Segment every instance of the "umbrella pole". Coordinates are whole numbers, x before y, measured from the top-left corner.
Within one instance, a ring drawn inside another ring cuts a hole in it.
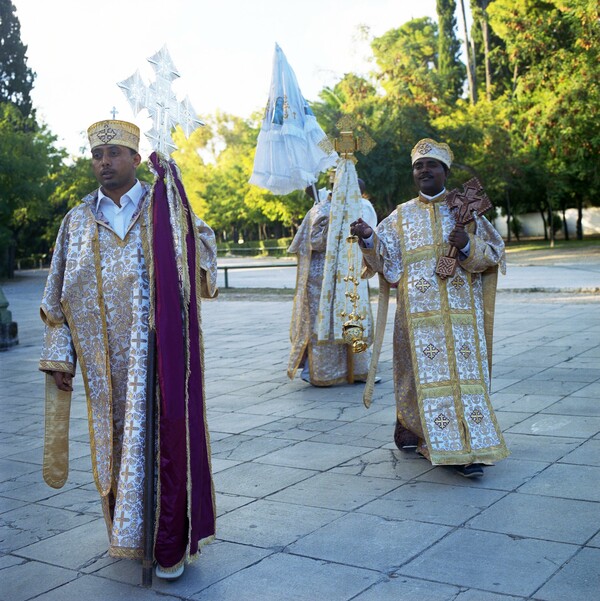
[[[318,204],[320,201],[318,194],[318,192],[316,188],[315,183],[312,183],[311,186],[312,186],[313,194],[314,204]]]
[[[156,332],[150,328],[148,338],[148,360],[146,386],[146,428],[145,451],[145,472],[143,513],[144,535],[144,553],[142,563],[142,586],[151,587],[154,558],[154,500],[155,460],[156,453],[155,444],[155,396],[156,384],[155,380],[156,358],[155,354],[156,344]]]

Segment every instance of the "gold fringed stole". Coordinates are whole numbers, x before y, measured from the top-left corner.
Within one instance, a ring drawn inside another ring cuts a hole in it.
[[[69,467],[69,424],[71,401],[71,393],[59,390],[52,375],[46,374],[45,379],[45,431],[43,465],[43,478],[48,485],[54,488],[62,488],[67,480]]]
[[[400,285],[404,305],[407,309],[406,318],[419,412],[428,450],[433,464],[469,462],[466,458],[473,452],[483,461],[503,457],[505,449],[489,399],[481,352],[484,348],[480,339],[474,295],[474,284],[471,274],[459,268],[453,279],[441,280],[434,274],[437,257],[444,252],[443,227],[451,227],[451,222],[438,203],[409,202],[398,208],[397,232],[400,242],[404,268]],[[457,361],[459,351],[462,355],[460,370]],[[463,342],[459,349],[455,347],[455,339]],[[481,442],[488,437],[488,448]],[[488,428],[484,435],[483,428]]]

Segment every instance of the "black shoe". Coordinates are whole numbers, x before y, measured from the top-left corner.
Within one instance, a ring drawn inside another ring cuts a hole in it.
[[[483,464],[474,463],[472,464],[455,466],[458,473],[464,477],[469,478],[479,478],[483,476],[484,474]]]
[[[419,443],[419,437],[409,430],[403,427],[398,420],[396,423],[394,434],[394,441],[396,445],[399,450],[406,450],[416,448]]]

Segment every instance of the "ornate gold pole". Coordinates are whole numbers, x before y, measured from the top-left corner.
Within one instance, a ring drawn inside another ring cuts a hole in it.
[[[340,316],[349,318],[343,323],[342,333],[344,341],[349,345],[353,353],[358,353],[363,352],[368,348],[368,344],[364,339],[364,327],[362,323],[367,315],[361,315],[358,310],[358,302],[360,298],[358,291],[360,272],[360,264],[357,265],[357,260],[361,260],[362,256],[353,245],[358,244],[358,236],[348,236],[346,239],[348,243],[348,275],[343,278],[346,283],[346,300],[352,302],[352,309],[350,313],[345,309]]]
[[[367,315],[359,315],[358,302],[360,298],[358,291],[362,254],[358,248],[358,236],[349,236],[345,239],[348,243],[348,273],[343,279],[346,284],[346,306],[341,316],[347,318],[342,327],[342,337],[353,353],[363,352],[369,347],[364,338],[364,327],[362,323]],[[356,164],[355,152],[359,151],[364,154],[368,154],[376,144],[366,133],[355,134],[356,123],[351,116],[346,115],[338,121],[337,125],[340,135],[332,141],[335,149],[343,160],[349,160]],[[348,354],[348,372],[353,381],[353,362],[352,353]],[[348,300],[352,305],[352,310],[348,313],[347,306]]]

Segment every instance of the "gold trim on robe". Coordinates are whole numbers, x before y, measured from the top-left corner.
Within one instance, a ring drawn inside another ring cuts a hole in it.
[[[480,217],[468,227],[471,249],[468,258],[461,254],[455,276],[442,281],[435,273],[437,259],[448,250],[447,238],[454,225],[454,217],[444,202],[428,202],[420,198],[401,205],[377,227],[374,249],[365,249],[363,253],[367,277],[376,272],[382,273],[389,283],[398,283],[398,298],[394,330],[394,375],[397,415],[402,425],[418,435],[421,441],[419,451],[436,464],[490,463],[506,457],[508,453],[489,398],[495,288],[498,266],[504,270],[504,242],[485,217]]]
[[[45,324],[45,337],[40,364],[42,371],[75,371],[75,356],[81,368],[88,405],[88,418],[94,478],[100,494],[110,542],[109,555],[116,557],[141,557],[143,552],[142,506],[144,473],[145,389],[147,362],[147,338],[149,318],[152,261],[149,241],[151,226],[150,186],[144,183],[144,194],[124,239],[120,239],[96,210],[97,192],[88,196],[65,217],[60,229],[42,303],[41,311]],[[216,246],[213,231],[198,219],[196,237],[200,257],[197,287],[210,296],[216,296]],[[60,470],[66,463],[62,447],[55,453],[57,436],[63,446],[67,435],[49,413],[47,424],[48,452],[45,456],[44,474],[50,474],[48,480],[59,483],[65,476]],[[59,469],[57,478],[53,467]]]

